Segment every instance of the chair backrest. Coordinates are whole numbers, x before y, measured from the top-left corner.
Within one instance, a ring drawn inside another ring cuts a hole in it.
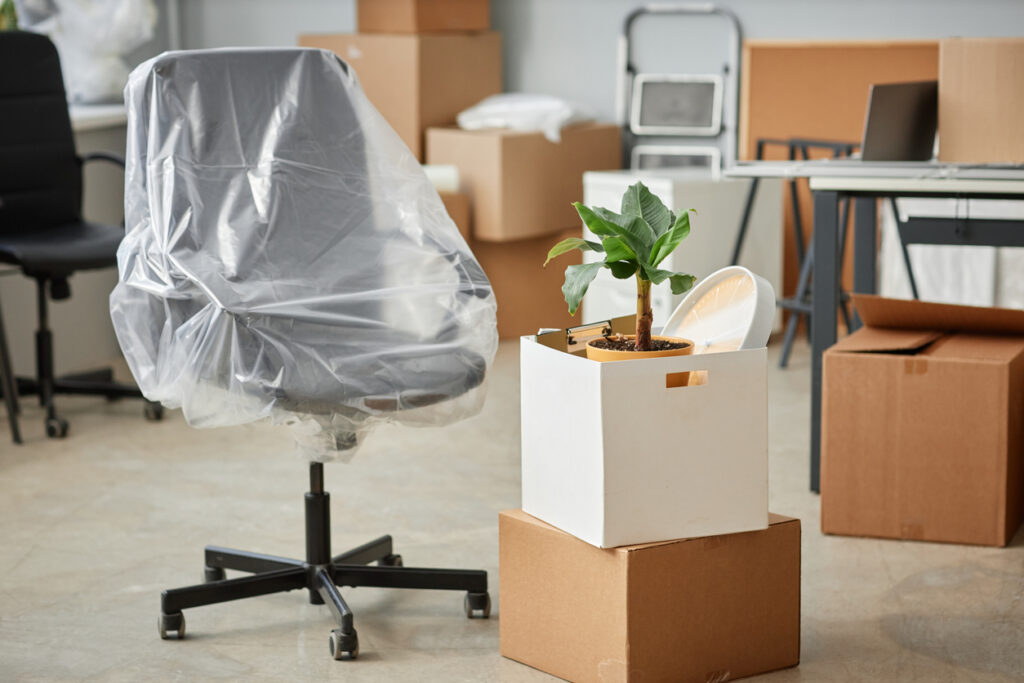
[[[80,219],[82,185],[80,164],[75,149],[58,54],[52,42],[46,36],[20,31],[0,32],[0,233],[28,232]]]

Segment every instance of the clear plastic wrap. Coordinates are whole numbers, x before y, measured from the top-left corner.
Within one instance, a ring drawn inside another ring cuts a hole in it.
[[[266,418],[292,426],[301,452],[312,460],[348,459],[362,434],[377,421],[392,421],[410,425],[441,425],[475,414],[483,400],[483,382],[497,346],[495,303],[489,283],[415,158],[365,97],[353,72],[330,52],[301,49],[232,49],[167,53],[142,64],[131,74],[125,93],[128,116],[125,237],[118,252],[120,280],[110,298],[114,328],[129,365],[146,397],[182,410],[190,425],[201,427],[236,425]]]
[[[68,101],[75,103],[90,103],[119,100],[130,70],[122,57],[152,39],[158,11],[153,0],[15,0],[20,28],[48,35],[54,42],[60,54]]]

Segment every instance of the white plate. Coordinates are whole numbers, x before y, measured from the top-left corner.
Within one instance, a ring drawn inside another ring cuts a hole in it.
[[[740,266],[729,266],[713,273],[694,286],[675,310],[664,327],[662,334],[692,340],[695,345],[694,354],[712,353],[765,347],[773,325],[775,305],[774,289],[767,280]]]

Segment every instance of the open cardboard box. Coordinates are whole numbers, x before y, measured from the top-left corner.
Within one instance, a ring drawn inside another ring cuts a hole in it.
[[[766,348],[707,354],[600,363],[583,356],[586,339],[607,332],[633,333],[634,316],[626,316],[592,326],[521,337],[522,510],[591,544],[603,548],[665,540],[764,529],[768,523]],[[682,374],[690,373],[690,383],[676,387]]]
[[[576,683],[719,682],[797,665],[800,651],[800,521],[772,514],[769,527],[758,531],[606,549],[595,548],[517,509],[499,514],[500,578],[500,654]]]
[[[821,507],[822,530],[826,533],[1002,546],[1010,541],[1024,517],[1024,311],[928,303],[854,294],[853,302],[865,326],[829,349],[824,355]]]

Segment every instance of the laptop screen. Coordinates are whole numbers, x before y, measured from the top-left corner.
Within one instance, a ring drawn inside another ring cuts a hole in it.
[[[865,161],[928,161],[932,159],[937,125],[937,108],[938,84],[936,80],[916,82],[871,85],[868,108],[860,157]]]

